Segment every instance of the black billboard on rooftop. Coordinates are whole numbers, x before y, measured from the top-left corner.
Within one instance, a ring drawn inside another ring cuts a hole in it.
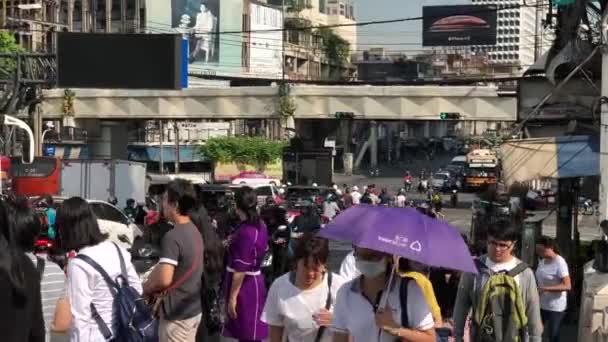
[[[497,17],[496,6],[490,5],[458,5],[454,6],[423,6],[423,46],[455,46],[478,45],[496,45],[497,21]]]
[[[141,89],[181,89],[183,82],[183,73],[188,71],[183,66],[183,42],[180,34],[112,34],[60,32],[58,36],[57,51],[58,86],[64,88],[118,88]]]

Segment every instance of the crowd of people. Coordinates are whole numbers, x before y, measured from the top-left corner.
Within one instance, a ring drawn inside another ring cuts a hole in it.
[[[330,251],[329,242],[315,234],[315,229],[305,229],[282,259],[289,259],[287,272],[272,279],[269,289],[261,267],[271,248],[276,231],[268,228],[271,218],[258,208],[257,196],[253,189],[244,186],[235,193],[236,230],[222,241],[191,183],[178,179],[168,184],[162,199],[162,216],[173,226],[161,239],[159,262],[143,283],[131,262],[131,253],[108,239],[100,230],[95,216],[87,201],[76,197],[65,200],[53,215],[53,227],[57,250],[68,256],[67,264],[59,266],[44,254],[34,254],[34,243],[41,232],[41,222],[26,198],[0,201],[0,302],[5,304],[0,312],[0,329],[6,342],[49,342],[52,333],[67,333],[71,342],[109,341],[108,334],[117,341],[124,341],[117,330],[116,293],[112,280],[119,279],[154,308],[158,325],[154,341],[193,342],[217,334],[243,342],[261,341],[280,342],[286,339],[291,342],[404,341],[541,341],[543,330],[549,342],[559,341],[559,331],[567,306],[567,292],[572,288],[567,265],[550,238],[539,239],[536,249],[541,261],[535,271],[514,256],[519,233],[506,223],[488,227],[487,253],[476,257],[478,275],[439,269],[370,249],[355,246],[342,263],[339,273],[333,273],[328,266]],[[336,189],[337,198],[327,198],[322,204],[323,215],[333,219],[340,211],[359,204],[404,206],[407,201],[405,190],[392,197],[384,188],[377,192],[372,185],[360,192],[357,186]],[[295,223],[317,225],[305,214]],[[516,318],[503,320],[505,314]]]

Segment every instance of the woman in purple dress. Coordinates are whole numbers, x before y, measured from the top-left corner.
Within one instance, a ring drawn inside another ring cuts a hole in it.
[[[257,196],[252,188],[244,187],[235,193],[236,207],[236,213],[242,222],[233,237],[228,248],[228,254],[226,278],[224,282],[225,286],[228,320],[224,327],[223,336],[236,339],[241,342],[258,341],[266,339],[268,335],[268,326],[260,320],[264,305],[266,292],[263,276],[260,269],[265,254],[268,248],[268,233],[266,227],[257,212]]]

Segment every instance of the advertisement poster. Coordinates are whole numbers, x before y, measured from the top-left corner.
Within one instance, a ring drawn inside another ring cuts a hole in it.
[[[250,68],[254,73],[262,75],[266,77],[281,77],[282,67],[281,61],[282,57],[282,39],[283,33],[280,29],[283,27],[283,23],[282,13],[280,9],[267,6],[255,3],[250,3],[251,27],[252,32],[250,36]]]
[[[189,63],[217,64],[219,62],[220,44],[219,30],[220,24],[220,0],[171,0],[171,11],[172,27],[187,37],[189,42]]]
[[[459,5],[457,6],[423,6],[423,46],[456,46],[479,45],[496,45],[497,17],[496,6],[490,5]]]

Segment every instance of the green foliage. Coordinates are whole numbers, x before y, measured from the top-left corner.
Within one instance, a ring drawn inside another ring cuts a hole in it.
[[[2,31],[0,34],[0,53],[7,54],[23,53],[24,49],[16,42],[14,35],[7,31]],[[0,58],[0,74],[9,74],[13,72],[16,67],[16,62],[14,58]]]
[[[280,83],[278,91],[279,98],[278,96],[277,108],[276,110],[278,115],[284,118],[294,115],[296,111],[297,107],[295,102],[293,98],[289,94],[289,85],[286,83]]]
[[[241,136],[237,137],[221,137],[208,139],[199,152],[217,162],[255,165],[259,170],[263,170],[265,166],[279,159],[282,155],[282,151],[286,144],[286,142],[269,140],[261,137],[250,137]]]
[[[350,49],[350,43],[335,33],[331,28],[324,27],[317,30],[317,34],[322,37],[323,43],[323,50],[330,61],[331,62],[340,66],[347,64],[349,59]]]

